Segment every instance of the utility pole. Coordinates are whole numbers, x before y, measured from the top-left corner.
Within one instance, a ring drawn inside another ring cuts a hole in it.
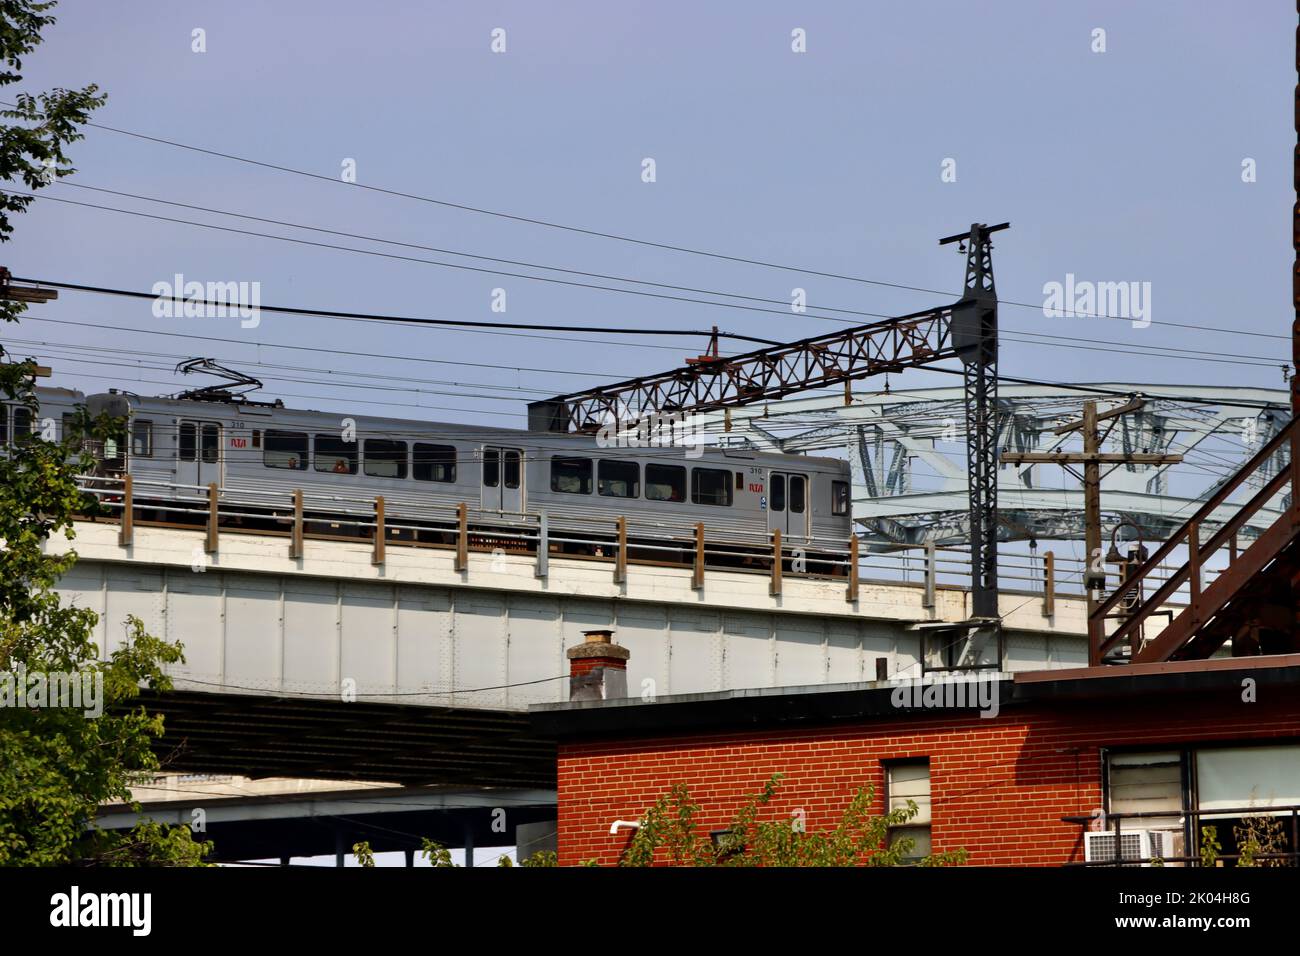
[[[1002,453],[1000,461],[1010,464],[1059,464],[1083,483],[1085,500],[1085,534],[1087,562],[1084,578],[1089,618],[1099,602],[1097,595],[1105,587],[1105,572],[1103,566],[1100,485],[1102,477],[1100,470],[1103,464],[1113,465],[1106,474],[1124,464],[1169,464],[1181,462],[1184,457],[1174,454],[1136,453],[1103,453],[1100,448],[1106,436],[1099,433],[1098,422],[1119,417],[1142,408],[1145,404],[1143,399],[1134,399],[1121,406],[1099,414],[1095,399],[1084,402],[1082,420],[1055,428],[1054,434],[1061,435],[1077,430],[1082,431],[1083,453],[1063,452]],[[1089,666],[1099,666],[1101,662],[1097,651],[1089,642]],[[1073,465],[1083,465],[1082,475],[1074,469]]]
[[[997,537],[998,533],[997,466],[998,427],[997,416],[997,299],[992,263],[992,233],[1008,228],[1008,222],[993,226],[973,223],[969,232],[940,239],[940,245],[961,242],[959,249],[968,255],[962,300],[953,306],[952,341],[963,361],[967,438],[969,525],[972,572],[971,614],[973,619],[996,620],[998,615]]]

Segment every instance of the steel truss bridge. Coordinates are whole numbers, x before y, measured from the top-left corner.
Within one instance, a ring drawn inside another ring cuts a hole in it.
[[[1101,498],[1106,533],[1124,521],[1136,526],[1146,541],[1165,540],[1247,460],[1290,422],[1289,393],[1282,389],[1106,383],[1071,388],[1003,383],[999,387],[995,426],[998,451],[1055,451],[1067,448],[1072,436],[1052,434],[1055,427],[1080,418],[1083,401],[1097,399],[1102,409],[1123,404],[1129,394],[1147,399],[1141,409],[1117,417],[1105,438],[1104,450],[1128,453],[1181,453],[1187,460],[1177,465],[1125,464],[1103,475]],[[964,544],[970,540],[966,455],[965,391],[961,386],[854,395],[849,406],[839,396],[793,399],[730,410],[728,426],[721,412],[702,415],[705,430],[723,434],[721,443],[789,453],[843,454],[851,461],[854,479],[854,516],[864,542],[876,549],[902,544]],[[1056,465],[1002,465],[998,469],[999,538],[1005,541],[1083,539],[1083,486]],[[1253,492],[1290,462],[1286,445],[1250,485],[1222,507],[1215,520],[1226,520],[1236,509],[1236,497]],[[1288,504],[1280,499],[1256,513],[1241,533],[1249,539],[1266,529]],[[1121,537],[1132,538],[1136,533],[1126,526]]]

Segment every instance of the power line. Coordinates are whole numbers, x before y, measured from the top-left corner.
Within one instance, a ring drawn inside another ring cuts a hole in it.
[[[956,298],[958,293],[919,286],[809,268],[755,258],[734,255],[673,243],[655,241],[533,217],[525,216],[358,182],[347,183],[338,178],[296,168],[88,121],[83,125],[112,133],[245,164],[372,192],[482,215],[594,237],[737,263],[882,287]],[[1280,339],[1290,339],[1286,335],[1212,326],[1151,320],[1151,324],[1222,333]],[[999,299],[999,304],[1042,311],[1043,304]],[[1074,312],[1078,316],[1130,321],[1130,316]]]
[[[60,180],[56,184],[127,198],[236,218],[314,232],[510,265],[665,289],[753,301],[784,306],[787,312],[790,308],[790,301],[731,292],[685,286],[498,257],[384,238],[235,212],[68,181]],[[810,309],[876,318],[890,318],[885,314],[838,307],[808,305]],[[544,277],[518,276],[513,273],[493,273],[541,281],[552,281]],[[605,291],[626,292],[635,291],[583,285]],[[465,268],[458,264],[422,261],[453,268]],[[95,206],[106,210],[112,207]],[[719,305],[723,303],[705,303]]]
[[[114,326],[110,331],[181,338],[189,340],[245,345],[259,348],[270,348],[389,360],[523,372],[532,372],[591,377],[607,380],[612,373],[596,372],[574,369],[558,369],[428,358],[420,356],[388,354],[276,343],[250,342],[246,339],[167,332],[159,330]],[[24,313],[21,319],[64,325],[107,330],[102,324],[56,319]],[[622,342],[597,343],[638,347],[667,348],[677,351],[676,347],[645,345]],[[547,337],[549,341],[581,341],[585,340],[554,339]],[[633,377],[631,372],[625,377]]]
[[[571,331],[639,335],[711,335],[702,331],[615,328],[483,322],[466,320],[432,319],[282,306],[258,305],[257,309],[278,313],[350,320],[392,322],[408,324],[496,329],[528,329],[536,331]],[[1220,364],[1250,365],[1256,367],[1269,367],[1285,363],[1276,363],[1262,356],[1247,356],[1248,361],[1220,356],[1232,353],[1214,353],[1201,357],[1185,356],[1177,353],[1196,351],[1155,345],[1143,350],[1101,347],[1093,345],[1073,345],[1062,342],[1039,342],[1014,339],[1015,333],[1074,341],[1073,337],[1014,331],[1002,334],[1007,340],[1042,346],[1049,345],[1123,354],[1150,355],[1150,349],[1168,350],[1172,353],[1163,357]],[[14,277],[14,281],[76,291],[153,301],[168,300],[166,296],[143,292],[85,285],[44,279]],[[252,307],[245,304],[233,304],[205,299],[173,296],[169,300],[181,304],[203,305],[230,310]],[[774,341],[729,333],[719,334],[775,347],[781,344]]]
[[[729,302],[722,302],[629,289],[624,289],[502,271],[359,248],[253,231],[95,204],[8,189],[0,189],[0,193],[31,198],[147,219],[278,241],[399,261],[459,269],[488,274],[662,299],[780,315],[788,318],[791,314],[790,308],[769,309]],[[729,332],[720,334],[724,337],[768,345],[780,344],[770,340]],[[667,334],[710,335],[713,333],[694,330],[657,330],[640,334]],[[480,325],[515,327],[505,323],[480,323],[425,320],[431,324]],[[621,331],[578,327],[554,327],[560,330],[575,331]],[[815,318],[826,318],[836,321],[849,321],[820,316],[808,316]]]
[[[496,329],[525,329],[534,331],[587,332],[601,334],[699,336],[712,336],[712,331],[672,329],[648,329],[553,325],[529,323],[504,323],[468,320],[434,319],[268,305],[256,305],[258,311],[318,317],[433,326],[445,326]],[[179,305],[203,305],[232,311],[254,307],[246,303],[231,303],[201,298],[187,298],[180,294],[168,297],[152,293],[93,286],[42,279],[13,277],[12,281],[75,291],[153,301],[171,301]],[[771,346],[781,344],[770,340],[720,331],[718,335]]]

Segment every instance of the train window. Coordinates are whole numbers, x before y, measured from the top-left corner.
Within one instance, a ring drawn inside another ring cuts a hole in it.
[[[219,426],[214,424],[202,424],[200,435],[200,450],[202,462],[212,464],[218,462],[220,445],[219,434]]]
[[[306,470],[308,458],[308,433],[291,432],[267,429],[264,437],[263,460],[266,467],[296,470]]]
[[[696,504],[723,506],[730,506],[732,502],[731,472],[717,469],[696,468],[692,472],[692,501]]]
[[[326,434],[316,434],[313,464],[314,471],[339,474],[356,475],[358,466],[358,447],[355,441],[348,442],[337,436]]]
[[[735,474],[735,486],[736,490],[744,490],[745,485],[743,472],[736,471]]]
[[[645,472],[645,496],[647,500],[681,502],[685,500],[686,482],[686,468],[681,466],[647,464]]]
[[[500,483],[500,453],[498,449],[484,449],[483,463],[483,487],[498,487]]]
[[[598,478],[597,487],[599,495],[626,498],[638,498],[640,491],[640,468],[637,462],[602,460],[598,464]]]
[[[407,476],[407,446],[405,442],[382,439],[367,439],[364,443],[364,461],[363,470],[367,476],[402,479]]]
[[[591,459],[553,457],[551,463],[551,488],[554,492],[577,494],[590,494],[592,490],[592,480],[593,464]]]
[[[781,474],[771,474],[770,479],[770,507],[771,511],[784,512],[786,505],[786,483],[785,476]]]
[[[503,452],[504,475],[504,486],[508,489],[516,489],[520,487],[521,479],[521,456],[518,450],[507,450]]]
[[[178,459],[182,461],[192,461],[196,460],[197,436],[197,430],[196,425],[190,422],[183,422],[180,426],[178,436]]]
[[[32,414],[29,408],[20,406],[13,406],[13,441],[17,442],[30,437],[32,430]]]
[[[454,446],[437,445],[421,443],[414,443],[413,448],[412,475],[415,480],[423,481],[452,482],[456,481],[456,450]]]
[[[806,509],[806,489],[807,485],[806,478],[800,475],[791,475],[789,479],[789,511],[793,514],[803,514]]]
[[[152,420],[135,419],[132,423],[131,452],[134,457],[152,457],[153,453],[152,430]]]
[[[850,504],[849,483],[842,481],[832,481],[832,514],[838,516],[849,514]]]

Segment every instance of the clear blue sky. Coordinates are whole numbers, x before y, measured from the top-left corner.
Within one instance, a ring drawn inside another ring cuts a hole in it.
[[[1131,3],[575,3],[138,2],[127,4],[64,0],[46,42],[26,63],[24,90],[98,83],[111,97],[98,122],[336,176],[350,157],[364,183],[632,236],[956,292],[963,262],[935,240],[978,221],[1014,223],[997,241],[996,268],[1001,297],[1038,304],[1046,281],[1150,281],[1154,319],[1283,334],[1290,332],[1290,240],[1294,6],[1281,0],[1243,4]],[[730,329],[785,340],[835,328],[836,323],[564,287],[299,246],[37,201],[0,257],[17,274],[144,290],[180,271],[189,279],[260,281],[262,303],[480,320]],[[484,389],[428,384],[423,394],[276,380],[325,374],[249,369],[292,405],[497,424],[522,424],[523,399],[674,366],[704,343],[554,341],[266,315],[256,330],[230,319],[154,319],[148,304],[67,293],[32,314],[94,324],[95,329],[29,321],[4,336],[154,352],[492,385],[500,400],[430,394]],[[72,149],[79,183],[414,243],[784,300],[800,285],[811,303],[890,314],[941,304],[943,297],[737,265],[498,220],[251,167],[93,130]],[[1005,343],[1003,374],[1059,379],[1282,385],[1279,369]],[[1003,329],[1121,341],[1128,350],[1163,345],[1288,359],[1285,341],[1091,319],[1049,319],[1033,309],[1003,308]],[[57,385],[166,392],[170,375],[54,359]],[[158,207],[57,185],[49,195],[371,248],[386,248]],[[280,351],[272,343],[560,370],[563,375]],[[121,331],[127,328],[230,337],[225,345]],[[951,376],[911,371],[892,386],[954,385]],[[505,316],[490,311],[492,288],[508,290]],[[808,53],[791,53],[791,29],[806,29]],[[490,32],[504,27],[508,52],[492,54]],[[641,182],[642,158],[656,159],[657,183]],[[1257,160],[1258,182],[1241,182],[1243,158]],[[956,159],[957,182],[941,182],[940,162]],[[1092,30],[1106,29],[1106,53],[1092,53]],[[193,29],[205,29],[207,53],[191,52]]]

